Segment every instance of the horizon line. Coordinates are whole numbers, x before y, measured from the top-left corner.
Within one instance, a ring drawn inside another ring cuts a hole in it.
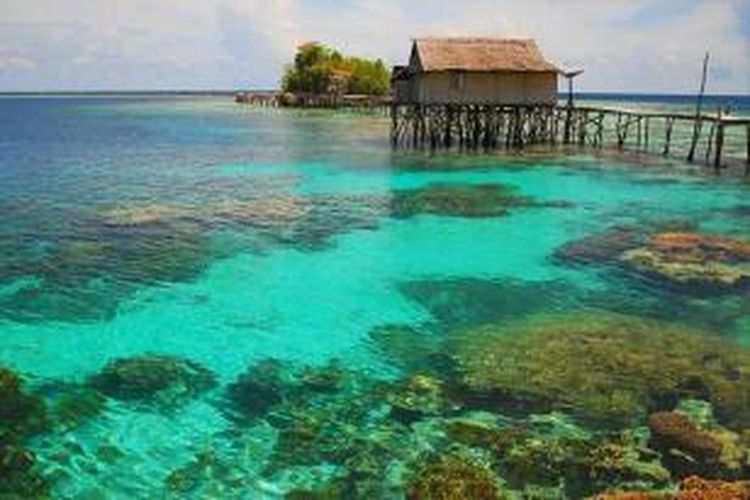
[[[71,89],[63,90],[0,90],[0,96],[41,95],[129,95],[184,94],[201,95],[210,94],[227,95],[242,92],[278,92],[278,89],[262,88],[249,88],[227,89],[218,88],[208,89],[160,89],[98,89],[76,90]],[[638,91],[589,90],[579,90],[574,92],[574,95],[616,95],[649,96],[692,97],[698,97],[696,93]],[[703,97],[750,97],[750,93],[721,92],[719,93],[706,93]],[[559,90],[557,95],[567,95],[567,91]]]

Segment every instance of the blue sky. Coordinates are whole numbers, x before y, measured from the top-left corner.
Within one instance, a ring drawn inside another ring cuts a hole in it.
[[[348,52],[382,58],[391,65],[406,60],[411,37],[433,35],[486,35],[536,38],[548,58],[565,68],[582,67],[587,71],[580,79],[581,90],[608,91],[694,93],[698,86],[703,52],[710,49],[712,60],[709,92],[750,94],[750,0],[466,0],[459,2],[452,0],[194,0],[0,0],[0,91],[31,90],[270,88],[276,86],[283,68],[298,44],[314,39],[333,44]]]

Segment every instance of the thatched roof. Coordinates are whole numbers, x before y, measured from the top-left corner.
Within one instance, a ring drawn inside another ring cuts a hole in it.
[[[544,58],[534,41],[530,39],[474,38],[422,38],[414,40],[414,48],[421,66],[420,70],[426,72],[448,71],[455,70],[485,72],[501,71],[506,72],[557,72],[558,68]]]

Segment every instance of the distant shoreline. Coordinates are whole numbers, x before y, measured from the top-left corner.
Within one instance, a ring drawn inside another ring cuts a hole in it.
[[[240,92],[249,92],[255,94],[273,94],[279,91],[266,89],[235,91],[237,90],[166,90],[108,91],[61,91],[27,92],[0,92],[0,101],[6,99],[158,99],[222,98],[231,101]],[[623,93],[609,92],[581,92],[575,94],[576,101],[592,101],[613,102],[678,106],[685,108],[694,108],[697,95],[685,94]],[[705,112],[716,112],[719,108],[730,109],[733,114],[750,115],[750,94],[706,94],[703,100],[703,108]],[[558,92],[558,101],[563,104],[567,98],[566,92]]]
[[[108,97],[113,96],[233,96],[239,92],[266,93],[274,93],[279,91],[272,89],[254,89],[232,90],[221,89],[217,90],[109,90],[75,91],[0,91],[0,96],[104,96]],[[583,99],[594,99],[598,98],[611,99],[648,99],[687,100],[696,98],[695,94],[652,93],[634,92],[576,92],[576,97]],[[750,99],[750,94],[707,94],[703,97],[710,99]],[[560,99],[567,98],[567,93],[562,91],[558,93]]]

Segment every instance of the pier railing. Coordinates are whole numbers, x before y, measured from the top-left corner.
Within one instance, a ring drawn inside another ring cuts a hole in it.
[[[744,162],[746,173],[750,173],[750,117],[737,117],[720,113],[702,115],[590,106],[492,104],[392,104],[391,109],[391,142],[394,147],[487,149],[518,148],[536,144],[565,145],[599,148],[611,147],[668,156],[683,156],[689,162],[699,161],[719,169],[723,166],[728,152],[731,159]]]

